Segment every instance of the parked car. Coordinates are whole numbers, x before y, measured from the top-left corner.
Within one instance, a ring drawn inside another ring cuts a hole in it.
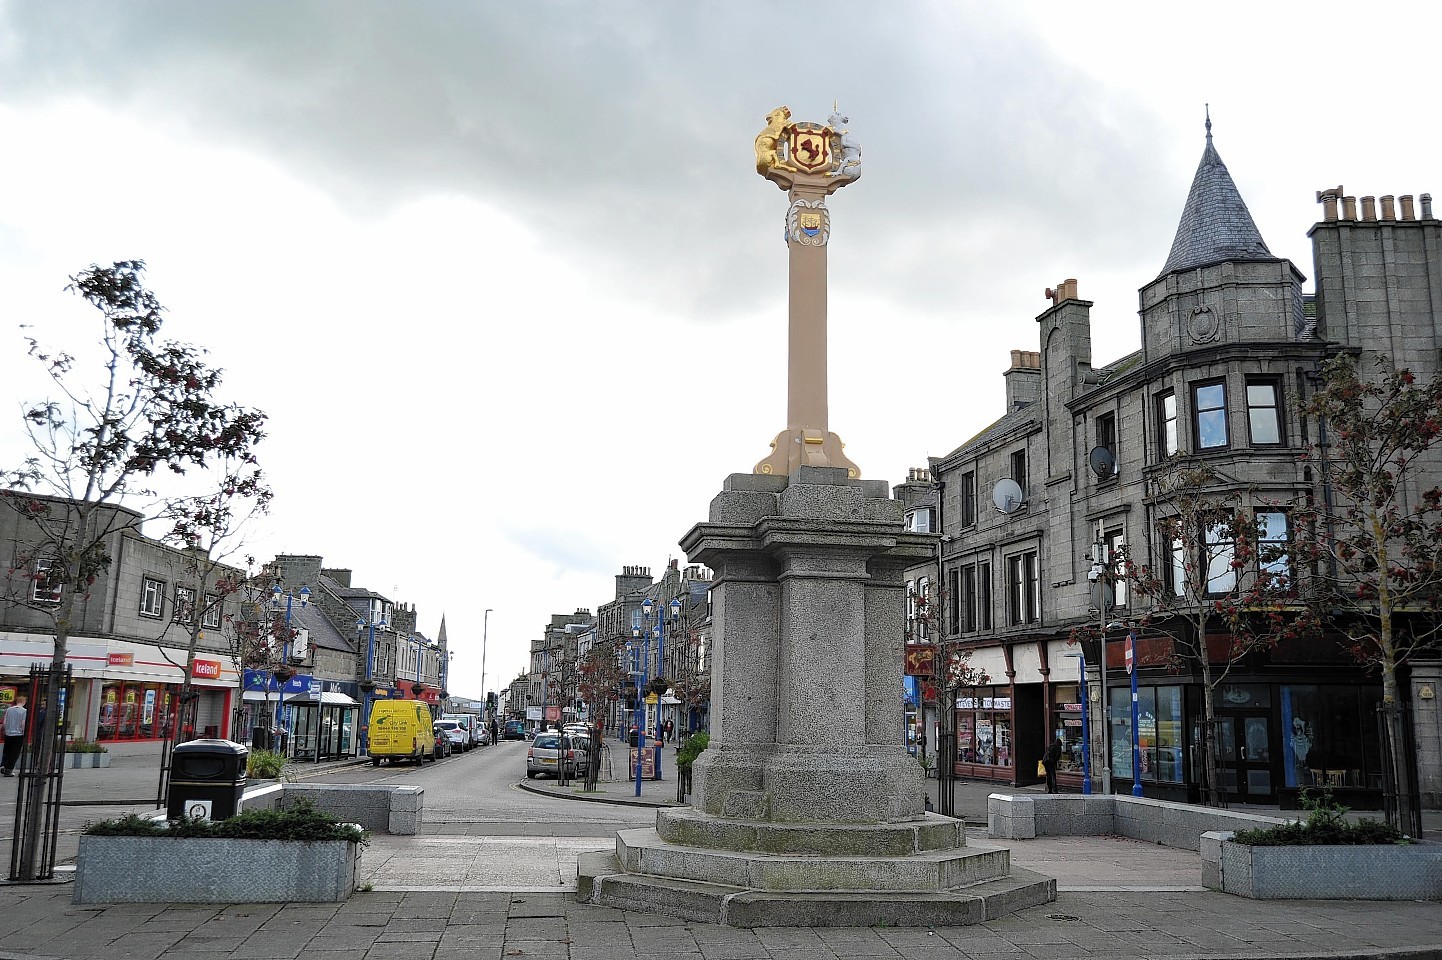
[[[450,718],[443,718],[435,723],[436,729],[444,732],[448,739],[450,747],[450,753],[461,752],[470,749],[470,733],[460,722]]]
[[[586,755],[584,747],[577,749],[577,745],[571,738],[556,732],[537,734],[527,753],[527,779],[533,779],[542,773],[557,777],[563,769],[566,776],[575,776],[579,764],[584,764]]]
[[[438,723],[433,726],[435,753],[436,758],[452,756],[455,748],[448,731]]]
[[[444,723],[448,722],[454,723],[461,732],[461,742],[459,746],[462,751],[469,750],[474,745],[475,731],[480,725],[480,718],[472,714],[443,714],[438,722]]]
[[[490,745],[491,741],[490,733],[487,727],[482,724],[478,724],[474,732],[473,746],[485,746]]]
[[[502,731],[502,740],[526,740],[525,722],[521,720],[507,720]]]

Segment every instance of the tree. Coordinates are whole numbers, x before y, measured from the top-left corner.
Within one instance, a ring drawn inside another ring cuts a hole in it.
[[[0,470],[5,487],[0,501],[23,516],[40,533],[35,546],[16,558],[15,576],[46,588],[19,592],[20,603],[43,612],[53,625],[54,651],[46,699],[57,705],[78,603],[111,561],[106,547],[118,530],[139,528],[147,515],[120,507],[156,495],[150,486],[158,472],[179,476],[223,462],[245,462],[261,438],[265,414],[215,400],[223,373],[205,363],[203,351],[187,344],[160,340],[163,307],[142,281],[143,261],[120,261],[105,267],[94,265],[72,278],[67,288],[95,308],[101,321],[97,369],[79,360],[80,353],[43,346],[38,338],[28,335],[29,354],[42,364],[57,395],[27,407],[23,420],[35,453],[21,465]],[[39,842],[41,804],[28,807],[32,821],[25,831],[21,875],[36,880],[34,846]],[[36,768],[47,772],[54,766],[54,737],[42,737],[37,747]],[[36,497],[44,492],[58,499]]]
[[[958,751],[956,740],[955,715],[957,700],[961,691],[988,685],[993,681],[988,673],[970,663],[971,651],[957,642],[944,640],[940,619],[942,607],[945,601],[945,591],[927,584],[925,589],[908,591],[908,608],[904,629],[905,643],[932,643],[934,637],[940,640],[933,645],[932,681],[934,685],[938,707],[938,741],[937,747],[940,814],[952,817],[955,812],[954,795],[955,767]],[[936,599],[931,598],[935,589]]]
[[[209,491],[192,496],[172,498],[165,503],[164,516],[171,524],[164,539],[181,547],[186,555],[185,569],[193,602],[188,619],[187,657],[184,665],[177,740],[189,740],[194,737],[196,695],[193,689],[194,666],[207,621],[213,623],[218,631],[227,627],[222,612],[232,597],[238,595],[247,578],[226,562],[242,548],[241,536],[248,521],[267,512],[273,495],[253,454],[247,451],[241,458],[227,458],[218,481]],[[253,558],[246,558],[247,568],[253,564]]]
[[[1125,546],[1113,558],[1093,557],[1095,578],[1111,589],[1125,584],[1142,616],[1130,625],[1140,638],[1159,632],[1167,642],[1166,662],[1175,670],[1199,676],[1203,689],[1203,801],[1218,806],[1225,800],[1217,747],[1216,688],[1229,677],[1232,669],[1289,638],[1309,634],[1316,626],[1297,596],[1289,545],[1274,516],[1285,516],[1248,489],[1226,477],[1208,464],[1177,454],[1149,479],[1156,518],[1148,535],[1147,556],[1158,563],[1136,563]],[[1102,627],[1089,625],[1073,631],[1074,641],[1103,636]],[[1105,650],[1101,666],[1105,677]]]
[[[593,742],[599,746],[602,731],[601,727],[625,685],[630,681],[620,663],[618,645],[614,642],[594,644],[580,660],[577,669],[577,688],[581,698],[589,707],[593,730]],[[595,790],[599,775],[599,748],[590,751],[590,760],[586,777],[586,789]]]
[[[1435,452],[1442,437],[1442,374],[1421,385],[1408,369],[1392,370],[1386,357],[1375,358],[1375,377],[1362,377],[1352,356],[1342,354],[1322,364],[1319,388],[1301,404],[1303,414],[1317,419],[1320,432],[1305,456],[1319,491],[1298,518],[1298,556],[1314,566],[1314,597],[1319,615],[1344,638],[1351,654],[1361,663],[1380,669],[1384,726],[1400,825],[1415,828],[1398,675],[1408,662],[1439,649],[1439,606],[1442,602],[1442,491],[1434,484],[1439,472]]]

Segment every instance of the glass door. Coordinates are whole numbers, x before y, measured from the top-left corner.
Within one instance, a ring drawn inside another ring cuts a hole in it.
[[[1272,774],[1272,757],[1270,716],[1265,713],[1222,717],[1219,721],[1219,737],[1218,748],[1223,786],[1231,800],[1247,803],[1270,803],[1276,800],[1276,792]]]

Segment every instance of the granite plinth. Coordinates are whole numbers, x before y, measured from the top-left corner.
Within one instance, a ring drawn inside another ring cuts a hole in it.
[[[791,824],[718,818],[691,808],[658,811],[656,830],[660,838],[670,843],[718,850],[747,851],[762,853],[892,857],[956,848],[964,845],[963,821],[928,813],[916,821],[881,824]]]

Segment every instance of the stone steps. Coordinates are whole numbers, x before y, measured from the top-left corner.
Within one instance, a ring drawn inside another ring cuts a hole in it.
[[[616,857],[606,853],[583,854],[578,863],[578,898],[584,902],[738,927],[809,926],[887,926],[970,925],[1054,901],[1056,894],[1055,880],[1026,870],[1012,869],[1008,875],[950,890],[890,891],[843,890],[825,891],[768,891],[707,881],[677,879],[625,872]]]
[[[665,842],[653,827],[618,831],[615,857],[625,872],[683,880],[705,881],[761,891],[838,890],[941,892],[1006,876],[1010,866],[1008,849],[969,849],[965,847],[926,851],[905,856],[808,855],[707,849]]]

